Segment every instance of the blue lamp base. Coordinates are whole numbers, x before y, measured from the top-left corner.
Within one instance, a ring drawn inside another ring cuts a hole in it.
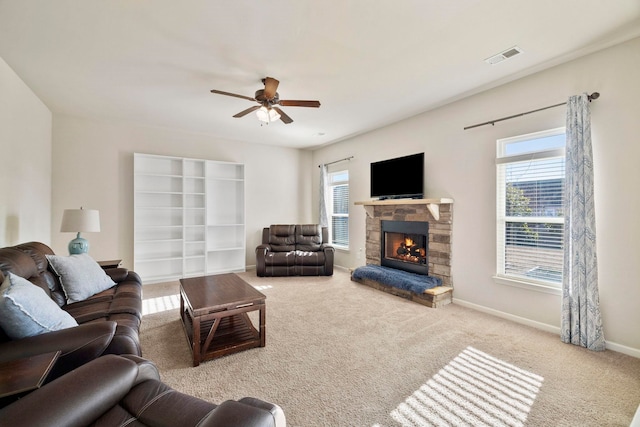
[[[89,242],[85,239],[80,236],[80,232],[78,232],[76,238],[70,241],[68,246],[69,254],[72,255],[77,254],[88,253],[89,249]]]

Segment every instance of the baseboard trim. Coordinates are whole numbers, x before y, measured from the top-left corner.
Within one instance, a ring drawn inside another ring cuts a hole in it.
[[[334,265],[334,269],[336,269],[341,270],[346,272],[350,272],[350,268],[349,270],[348,268],[336,265]],[[245,269],[248,271],[251,270],[256,270],[256,265],[246,265]]]
[[[560,328],[555,326],[536,321],[497,310],[473,303],[454,297],[452,302],[455,304],[499,317],[542,330],[559,335],[560,333]],[[455,294],[455,287],[454,289],[454,296]]]
[[[556,326],[551,325],[518,316],[459,299],[454,297],[452,301],[455,304],[509,320],[513,321],[517,323],[533,327],[541,330],[560,335],[560,328]],[[606,348],[609,350],[614,351],[631,356],[636,358],[640,358],[640,349],[636,349],[609,341],[606,341]]]
[[[610,350],[625,354],[640,359],[640,349],[637,349],[622,345],[614,342],[606,341],[606,348]]]

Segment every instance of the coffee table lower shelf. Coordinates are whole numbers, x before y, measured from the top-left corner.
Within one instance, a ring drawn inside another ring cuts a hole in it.
[[[199,342],[195,344],[194,339],[193,319],[186,309],[181,314],[183,328],[187,337],[192,353],[199,352],[199,357],[194,356],[194,366],[197,366],[196,361],[200,362],[213,359],[234,353],[257,347],[264,347],[263,337],[260,333],[254,326],[246,312],[233,315],[226,315],[224,311],[212,314],[218,316],[214,318],[205,320],[200,320],[200,325]],[[205,348],[206,343],[210,333],[216,322],[218,322],[216,329],[210,340],[209,345]],[[199,348],[199,351],[195,348],[196,344]]]

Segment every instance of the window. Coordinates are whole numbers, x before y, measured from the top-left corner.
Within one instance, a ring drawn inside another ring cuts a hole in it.
[[[530,284],[559,288],[562,282],[563,256],[565,156],[565,129],[561,128],[554,130],[505,139],[497,140],[497,278],[509,279]]]
[[[349,174],[347,170],[334,172],[329,174],[330,198],[330,218],[331,222],[330,231],[330,241],[332,245],[344,249],[348,249],[349,245]]]

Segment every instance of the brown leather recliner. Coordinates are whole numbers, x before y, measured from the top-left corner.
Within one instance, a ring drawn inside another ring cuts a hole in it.
[[[158,372],[154,364],[136,356],[126,356],[106,355],[92,361],[34,391],[0,410],[0,424],[15,426],[87,426],[91,425],[118,426],[157,426],[204,427],[210,426],[269,427],[286,427],[286,420],[284,414],[279,406],[253,398],[244,398],[237,401],[230,400],[218,405],[178,392],[160,381]]]
[[[53,272],[45,255],[54,255],[53,251],[46,245],[37,241],[10,247],[0,248],[0,284],[4,281],[5,275],[9,272],[22,277],[44,290],[47,295],[76,320],[79,326],[15,340],[10,339],[0,327],[0,362],[61,350],[61,354],[49,376],[50,380],[104,354],[128,354],[141,355],[139,331],[142,314],[142,286],[140,278],[136,273],[123,268],[116,268],[104,270],[116,284],[111,288],[90,297],[83,301],[67,304],[65,295],[58,276]]]
[[[263,229],[262,238],[262,244],[256,248],[256,267],[258,276],[295,276],[299,275],[310,276],[332,276],[335,250],[328,242],[328,229],[317,224],[300,224],[296,225],[273,225]]]

